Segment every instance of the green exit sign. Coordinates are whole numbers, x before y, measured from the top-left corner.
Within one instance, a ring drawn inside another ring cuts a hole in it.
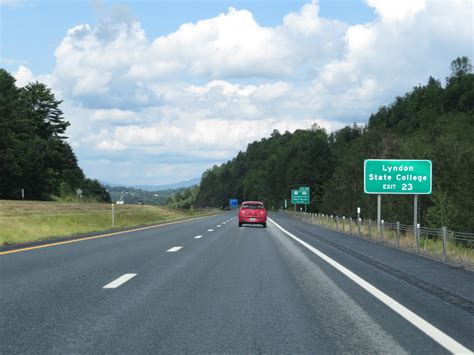
[[[432,162],[429,160],[389,160],[372,159],[364,161],[364,192],[370,194],[431,194],[432,188]]]
[[[292,204],[309,204],[310,202],[310,191],[309,187],[301,187],[297,190],[291,190],[291,200]]]

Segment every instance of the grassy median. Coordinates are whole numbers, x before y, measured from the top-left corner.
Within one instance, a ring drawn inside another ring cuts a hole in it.
[[[6,245],[51,239],[62,236],[68,236],[112,229],[111,204],[97,203],[80,203],[25,201],[10,201],[0,200],[0,245]],[[115,228],[129,227],[149,224],[162,223],[212,214],[217,211],[200,211],[178,210],[157,206],[115,205]]]

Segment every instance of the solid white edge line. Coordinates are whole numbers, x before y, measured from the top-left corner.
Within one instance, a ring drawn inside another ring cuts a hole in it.
[[[199,239],[203,237],[202,235],[198,235],[193,238],[195,239]]]
[[[118,287],[124,283],[128,281],[132,278],[136,276],[137,274],[132,273],[128,273],[121,276],[103,287],[105,289],[117,288]]]
[[[393,310],[446,349],[455,354],[472,354],[472,352],[461,344],[410,310],[357,275],[331,258],[309,244],[305,242],[286,230],[270,218],[268,218],[272,223],[284,233],[308,249],[322,259],[335,268]]]
[[[174,252],[178,251],[184,247],[181,246],[177,246],[173,247],[167,250],[167,252]]]

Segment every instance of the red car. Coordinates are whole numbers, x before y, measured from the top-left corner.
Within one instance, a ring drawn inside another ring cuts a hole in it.
[[[266,227],[267,213],[263,203],[259,201],[247,201],[243,202],[239,211],[239,228],[244,224],[260,224],[264,227]]]

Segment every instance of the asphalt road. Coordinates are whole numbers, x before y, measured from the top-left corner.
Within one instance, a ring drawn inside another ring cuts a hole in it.
[[[448,353],[456,344],[474,350],[474,273],[380,245],[303,223],[279,214],[270,214],[276,223],[299,240],[294,239],[270,221],[267,229],[259,226],[238,228],[234,212],[181,223],[101,238],[0,255],[0,353],[181,353],[185,352],[294,353]],[[396,306],[388,307],[385,296],[419,316],[423,322],[409,321]],[[377,291],[358,284],[344,273],[346,269],[362,279]],[[439,344],[446,334],[448,346]],[[315,248],[325,256],[317,255],[311,248]],[[440,332],[435,334],[426,324]]]

